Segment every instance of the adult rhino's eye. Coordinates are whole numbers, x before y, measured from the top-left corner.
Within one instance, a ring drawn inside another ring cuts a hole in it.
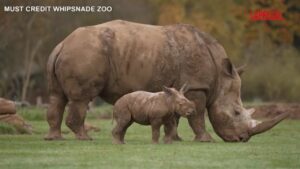
[[[241,114],[239,111],[235,111],[235,115],[237,116]]]

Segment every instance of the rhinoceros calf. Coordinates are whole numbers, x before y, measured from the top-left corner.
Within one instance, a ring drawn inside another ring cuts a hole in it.
[[[0,98],[0,115],[7,114],[16,114],[16,107],[14,102],[3,98]]]
[[[164,87],[164,91],[154,93],[142,91],[138,91],[131,93],[125,95],[119,99],[116,103],[114,107],[113,116],[117,123],[115,127],[112,131],[113,139],[113,143],[118,144],[124,144],[124,138],[127,128],[134,122],[144,125],[151,125],[152,129],[152,143],[159,143],[160,128],[163,123],[164,127],[165,134],[164,143],[172,143],[172,137],[176,132],[176,121],[174,116],[176,112],[177,113],[182,116],[187,116],[195,113],[195,104],[187,99],[184,95],[184,86],[179,92],[174,88],[170,88]]]
[[[0,123],[6,123],[13,126],[16,130],[18,133],[25,134],[30,134],[32,133],[32,129],[31,125],[26,123],[24,119],[19,115],[17,113],[16,107],[14,102],[13,101],[2,98],[0,98]]]

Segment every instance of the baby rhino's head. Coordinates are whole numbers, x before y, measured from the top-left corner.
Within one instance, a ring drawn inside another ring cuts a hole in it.
[[[174,108],[176,113],[177,113],[182,116],[188,116],[192,114],[196,113],[196,107],[194,103],[186,98],[184,95],[184,93],[188,90],[186,85],[187,84],[183,85],[179,92],[174,88],[163,87],[163,91],[166,93],[169,98],[169,104],[171,104],[170,106]]]

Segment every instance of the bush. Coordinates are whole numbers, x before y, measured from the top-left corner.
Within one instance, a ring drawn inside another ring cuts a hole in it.
[[[42,121],[46,120],[46,109],[37,107],[27,107],[23,108],[18,108],[17,113],[21,116],[26,120],[33,121]]]
[[[25,121],[46,121],[46,115],[47,109],[43,108],[35,107],[22,107],[17,109],[17,113],[25,119]],[[112,105],[108,104],[104,103],[106,104],[102,104],[99,106],[94,107],[90,109],[87,113],[87,117],[88,119],[101,118],[110,118],[112,113]],[[64,115],[64,119],[67,116],[68,112],[67,113],[68,107],[66,106]]]
[[[295,101],[299,100],[300,96],[300,62],[299,51],[291,47],[282,46],[280,47],[270,44],[269,45],[267,41],[262,47],[257,46],[253,46],[253,52],[250,58],[247,71],[242,78],[243,85],[242,86],[243,97],[247,100],[278,101]],[[264,48],[263,50],[260,48]]]
[[[101,118],[106,118],[104,119],[111,118],[112,116],[112,105],[105,103],[101,105],[93,108],[87,113],[87,117],[88,119]]]

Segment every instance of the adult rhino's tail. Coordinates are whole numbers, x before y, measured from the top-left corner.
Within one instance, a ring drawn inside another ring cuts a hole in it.
[[[63,45],[63,43],[59,43],[54,49],[50,55],[48,59],[47,66],[47,76],[48,86],[48,90],[50,94],[54,92],[56,92],[63,93],[62,88],[59,83],[55,73],[55,67],[57,59],[62,49]]]

